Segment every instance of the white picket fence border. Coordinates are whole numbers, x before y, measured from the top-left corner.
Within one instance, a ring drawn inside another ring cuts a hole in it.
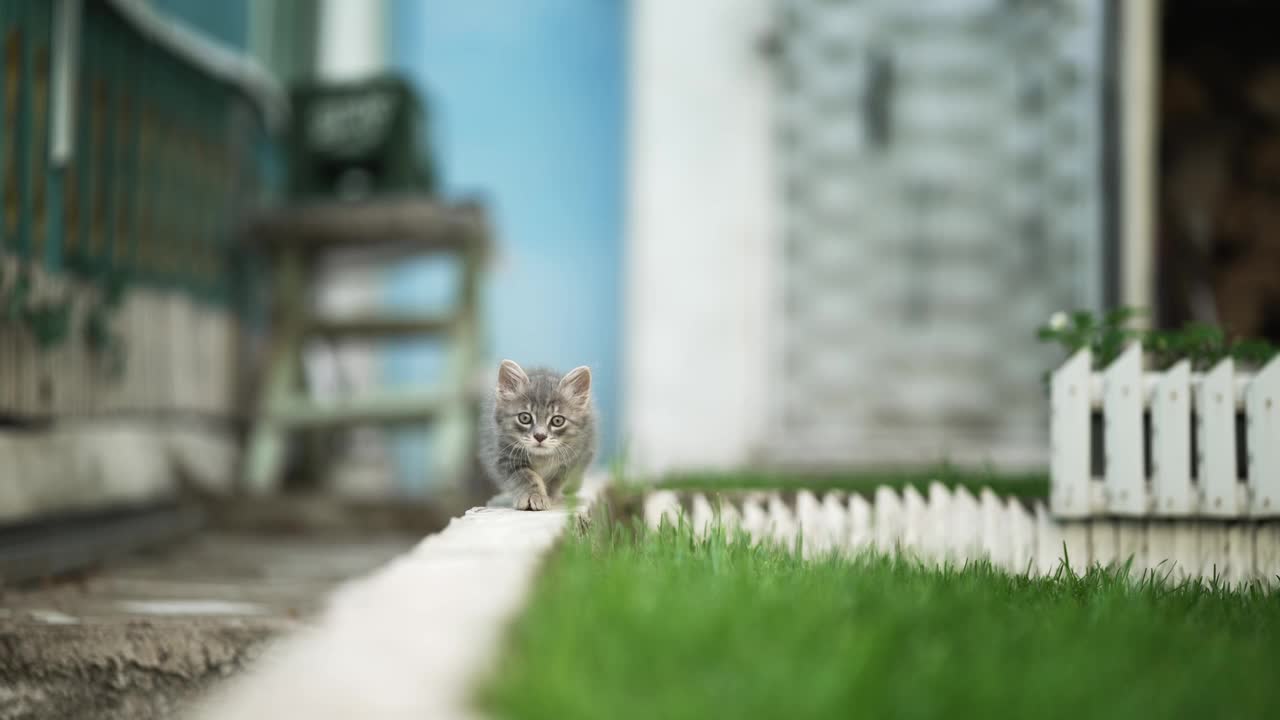
[[[1041,501],[1028,510],[1017,497],[1002,498],[986,487],[976,497],[966,488],[949,489],[938,482],[928,486],[926,496],[910,485],[900,492],[887,487],[877,487],[871,500],[857,494],[799,492],[792,507],[777,493],[750,493],[741,499],[741,505],[699,493],[688,496],[687,509],[675,491],[654,491],[645,496],[644,521],[652,529],[666,523],[688,522],[697,536],[704,537],[717,525],[728,531],[745,530],[753,540],[793,548],[799,544],[807,558],[833,553],[855,554],[866,551],[909,554],[931,564],[959,564],[984,558],[1005,572],[1035,576],[1054,575],[1065,559],[1077,574],[1095,565],[1110,567],[1128,565],[1136,578],[1149,571],[1172,579],[1199,578],[1234,583],[1258,580],[1274,584],[1280,582],[1280,522],[1106,518],[1062,521],[1052,517]]]
[[[1144,371],[1142,346],[1135,342],[1102,372],[1093,371],[1090,351],[1079,351],[1051,375],[1050,439],[1051,511],[1056,518],[1087,518],[1095,516],[1241,519],[1280,518],[1280,357],[1256,373],[1238,372],[1231,358],[1222,360],[1206,373],[1193,372],[1185,359],[1163,372]],[[1100,410],[1104,421],[1102,477],[1092,476],[1092,414]],[[1236,443],[1243,438],[1247,452],[1243,483],[1240,479]],[[1243,411],[1246,437],[1237,438],[1237,415]],[[1149,432],[1143,419],[1150,412]],[[1149,442],[1150,468],[1145,458]]]

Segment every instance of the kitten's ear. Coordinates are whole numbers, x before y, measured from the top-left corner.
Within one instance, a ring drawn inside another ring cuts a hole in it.
[[[590,398],[591,373],[587,366],[580,366],[567,373],[559,383],[559,390],[581,405],[585,406]]]
[[[528,376],[516,362],[509,360],[503,360],[499,368],[496,392],[499,397],[512,397],[520,393],[528,383]]]

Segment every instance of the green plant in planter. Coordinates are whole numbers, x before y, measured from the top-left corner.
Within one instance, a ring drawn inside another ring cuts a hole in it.
[[[19,324],[27,330],[35,340],[40,350],[45,351],[52,349],[64,341],[69,333],[71,322],[71,303],[67,298],[38,300],[33,297],[33,283],[29,269],[21,269],[12,285],[0,300],[0,316],[5,322]]]
[[[1130,341],[1141,338],[1141,333],[1129,327],[1132,320],[1143,313],[1140,309],[1124,307],[1105,312],[1099,319],[1087,311],[1076,311],[1069,315],[1060,312],[1053,315],[1048,324],[1039,328],[1037,333],[1040,340],[1059,343],[1069,355],[1086,348],[1090,350],[1096,366],[1104,366],[1116,359]]]
[[[69,295],[56,299],[34,299],[31,272],[22,268],[11,286],[0,295],[0,322],[21,326],[29,332],[42,352],[50,351],[68,340],[72,334],[73,302]],[[122,303],[127,280],[119,273],[105,275],[98,279],[101,290],[101,300],[92,306],[84,322],[83,339],[90,350],[105,356],[107,369],[116,377],[122,372],[124,360],[124,339],[111,329],[111,317]]]
[[[106,275],[100,282],[101,294],[99,301],[92,306],[86,318],[83,330],[86,346],[104,360],[104,367],[113,378],[123,375],[125,359],[125,345],[123,337],[112,329],[111,320],[123,302],[127,280],[120,272]]]
[[[1268,363],[1280,353],[1280,349],[1268,341],[1261,339],[1244,339],[1234,342],[1231,348],[1231,355],[1239,362],[1260,367]]]
[[[1098,318],[1088,311],[1078,311],[1071,314],[1056,313],[1045,326],[1038,329],[1038,336],[1042,341],[1055,342],[1071,354],[1086,348],[1091,350],[1095,367],[1102,368],[1113,362],[1131,341],[1139,340],[1151,358],[1154,367],[1164,369],[1183,359],[1188,359],[1196,370],[1205,370],[1225,358],[1230,357],[1247,366],[1260,367],[1275,357],[1280,350],[1267,340],[1254,338],[1229,338],[1221,328],[1207,323],[1191,323],[1178,330],[1138,330],[1130,326],[1133,319],[1142,315],[1144,311],[1126,307],[1109,311]]]
[[[1230,347],[1224,332],[1218,327],[1202,323],[1191,323],[1181,330],[1173,331],[1153,331],[1144,336],[1144,346],[1152,355],[1154,363],[1157,367],[1166,368],[1182,359],[1188,359],[1196,369],[1202,369],[1229,355]]]
[[[23,270],[18,273],[12,286],[7,289],[0,301],[0,320],[9,323],[17,323],[22,321],[31,288],[31,280],[29,272]]]
[[[50,350],[64,342],[70,332],[72,303],[66,299],[31,302],[23,308],[23,320],[42,351]]]

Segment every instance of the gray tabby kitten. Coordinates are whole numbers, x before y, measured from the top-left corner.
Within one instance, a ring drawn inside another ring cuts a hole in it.
[[[526,373],[516,362],[505,360],[500,365],[496,390],[481,420],[480,437],[481,461],[490,478],[510,499],[516,510],[545,510],[562,491],[575,488],[595,453],[595,418],[590,396],[590,369],[585,366],[577,367],[562,377],[553,371],[539,368]]]

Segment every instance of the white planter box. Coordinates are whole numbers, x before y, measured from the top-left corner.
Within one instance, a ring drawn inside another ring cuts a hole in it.
[[[1144,372],[1142,346],[1133,344],[1102,372],[1093,372],[1090,352],[1080,350],[1052,375],[1050,423],[1051,513],[1062,519],[1101,516],[1153,517],[1264,518],[1280,516],[1280,376],[1280,359],[1274,360],[1256,374],[1236,371],[1232,359],[1224,359],[1206,373],[1193,372],[1185,359],[1164,372]],[[1101,447],[1094,447],[1093,418],[1099,412],[1102,419]],[[1100,456],[1102,472],[1095,475],[1095,456]],[[1243,417],[1243,433],[1237,425]]]

